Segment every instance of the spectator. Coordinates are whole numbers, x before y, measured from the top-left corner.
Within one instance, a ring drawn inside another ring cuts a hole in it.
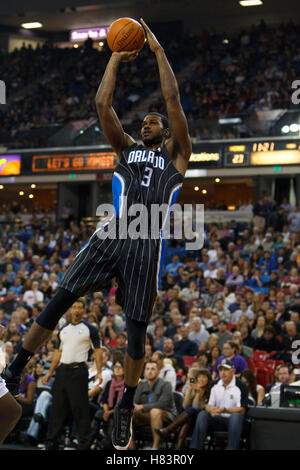
[[[166,338],[166,336],[164,336],[164,328],[161,326],[156,326],[154,332],[154,341],[153,346],[154,344],[154,349],[157,350],[163,351],[163,345]]]
[[[198,349],[202,350],[206,350],[207,343],[209,336],[208,332],[205,330],[201,323],[201,321],[200,317],[194,317],[191,324],[190,331],[188,335],[189,340],[190,340],[197,343]]]
[[[266,325],[264,329],[264,333],[261,337],[256,339],[254,347],[254,349],[259,350],[265,351],[269,353],[273,351],[278,351],[282,350],[283,345],[278,340],[276,337],[276,332],[273,326],[269,325]]]
[[[43,302],[44,298],[44,295],[38,288],[39,285],[37,281],[33,281],[32,284],[32,289],[30,290],[25,291],[23,298],[23,302],[28,305],[32,308],[34,304],[38,304],[39,302]]]
[[[189,329],[185,326],[181,326],[180,329],[181,340],[175,342],[175,352],[177,355],[186,356],[194,356],[197,354],[199,347],[198,349],[198,345],[196,342],[189,339]]]
[[[171,383],[172,391],[176,391],[176,384],[177,380],[176,376],[176,372],[172,364],[172,360],[168,358],[166,358],[164,353],[160,351],[155,351],[152,356],[151,360],[157,363],[159,370],[159,377]]]
[[[227,327],[227,323],[225,320],[221,320],[218,325],[218,333],[216,333],[218,337],[219,341],[219,345],[223,350],[223,345],[224,345],[226,341],[230,340],[232,336],[232,333],[228,331]]]
[[[102,449],[112,449],[112,444],[111,440],[113,425],[113,415],[115,407],[122,398],[124,386],[124,364],[122,360],[115,361],[113,368],[113,375],[110,381],[107,383],[101,398],[101,409],[97,410],[91,425],[91,432],[90,441],[92,441],[99,431],[100,426],[103,425],[105,435],[98,446]]]
[[[266,395],[268,393],[278,391],[276,392],[280,391],[281,385],[284,384],[288,385],[290,381],[290,375],[289,368],[287,365],[281,364],[278,366],[277,373],[277,380],[271,384],[267,385],[265,388]]]
[[[159,369],[156,362],[150,361],[145,365],[145,379],[139,382],[135,396],[135,402],[133,420],[133,431],[137,426],[146,425],[151,425],[153,440],[152,448],[156,451],[159,447],[159,443],[160,437],[153,429],[161,429],[164,423],[169,423],[174,420],[177,414],[173,397],[171,384],[163,379],[159,378]],[[134,448],[134,442],[132,438],[130,448]]]
[[[257,383],[255,375],[252,370],[248,369],[245,369],[241,374],[241,380],[247,385],[248,391],[248,396],[251,405],[257,406],[261,405],[263,400],[265,396],[265,391],[263,387]]]
[[[213,369],[213,377],[214,379],[218,377],[218,367],[224,358],[225,359],[229,360],[234,364],[235,372],[235,373],[238,377],[244,369],[248,368],[246,360],[241,356],[237,354],[236,353],[236,345],[233,341],[228,341],[224,343],[223,350],[223,355],[219,357]]]
[[[241,381],[235,377],[235,370],[234,365],[229,359],[223,359],[219,366],[220,379],[217,384],[212,387],[208,403],[203,411],[198,414],[191,441],[190,448],[202,450],[209,426],[215,429],[223,428],[228,431],[228,450],[235,450],[240,448],[240,441],[244,424],[244,415],[248,405],[248,391],[246,385]]]
[[[177,364],[180,371],[184,371],[185,370],[185,366],[183,361],[182,356],[175,353],[175,346],[173,341],[171,338],[167,338],[166,340],[165,338],[163,350],[165,357],[176,361]]]
[[[188,385],[184,399],[183,405],[184,411],[177,416],[173,422],[166,427],[161,429],[154,429],[160,436],[165,438],[172,432],[181,427],[175,446],[175,450],[181,450],[183,446],[189,430],[194,428],[196,418],[200,410],[203,410],[208,401],[212,384],[211,373],[206,369],[199,369],[194,376],[188,376]]]

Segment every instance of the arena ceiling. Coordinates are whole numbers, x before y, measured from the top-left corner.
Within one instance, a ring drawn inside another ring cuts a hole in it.
[[[196,31],[205,27],[227,28],[232,27],[246,27],[259,22],[262,18],[268,23],[277,23],[283,21],[300,19],[300,0],[263,0],[263,5],[245,8],[240,6],[238,0],[120,0],[104,0],[96,2],[92,0],[53,0],[49,1],[33,0],[11,0],[7,2],[0,2],[0,25],[18,27],[24,22],[38,21],[42,23],[44,31],[63,31],[85,27],[109,25],[115,19],[124,16],[129,16],[137,19],[142,16],[148,22],[183,20],[187,28]]]

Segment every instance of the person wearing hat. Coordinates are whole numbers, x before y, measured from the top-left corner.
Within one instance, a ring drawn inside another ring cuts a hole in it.
[[[212,388],[210,394],[208,403],[203,411],[198,414],[191,441],[190,448],[200,450],[204,448],[204,444],[208,431],[209,427],[216,430],[221,430],[228,431],[228,441],[227,450],[238,450],[240,446],[240,441],[243,429],[244,421],[244,417],[248,403],[248,390],[246,384],[234,376],[236,371],[232,361],[225,357],[219,364],[218,369],[220,376],[220,380]]]

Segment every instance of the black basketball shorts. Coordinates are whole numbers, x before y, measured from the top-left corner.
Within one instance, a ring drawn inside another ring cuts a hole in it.
[[[109,281],[115,276],[118,284],[116,295],[116,303],[120,305],[126,316],[138,321],[149,322],[156,297],[162,271],[163,261],[164,239],[114,239],[108,238],[102,239],[98,236],[100,230],[109,232],[109,222],[94,233],[87,244],[80,251],[66,272],[59,286],[81,297],[90,293],[100,291],[109,285]]]

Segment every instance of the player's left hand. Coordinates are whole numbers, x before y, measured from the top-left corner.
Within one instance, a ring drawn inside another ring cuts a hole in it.
[[[136,50],[132,51],[127,51],[115,52],[114,51],[113,56],[117,57],[120,61],[121,62],[130,62],[136,59],[140,51],[139,50]]]
[[[151,51],[155,53],[157,50],[162,49],[162,47],[156,37],[146,24],[142,18],[141,17],[140,21],[144,28],[146,32],[147,37],[147,41],[151,50]]]

